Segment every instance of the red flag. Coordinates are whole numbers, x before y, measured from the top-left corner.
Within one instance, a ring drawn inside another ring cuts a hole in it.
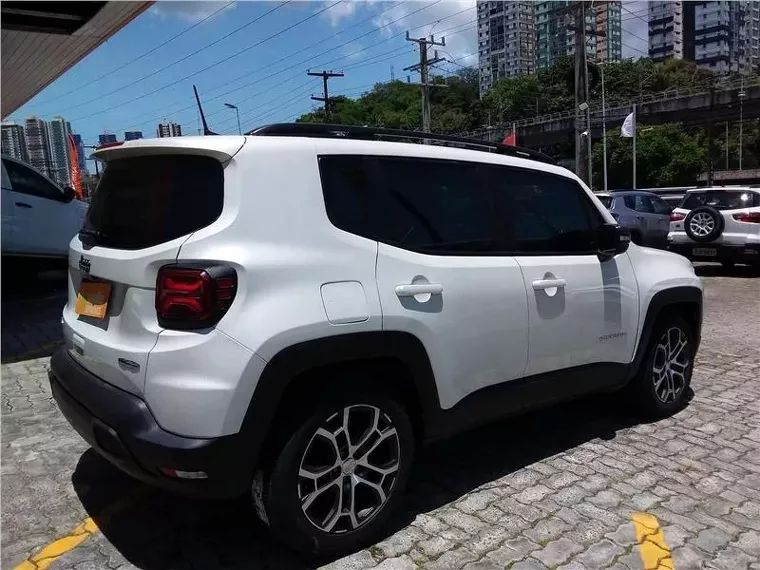
[[[72,134],[69,135],[70,159],[70,169],[72,186],[79,200],[83,200],[81,173],[79,165],[79,160],[77,147]]]
[[[512,146],[516,146],[517,144],[517,139],[516,132],[514,131],[506,135],[502,142],[502,144]]]

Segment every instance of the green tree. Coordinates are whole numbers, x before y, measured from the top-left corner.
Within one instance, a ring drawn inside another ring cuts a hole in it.
[[[676,124],[651,126],[639,126],[637,132],[637,186],[641,188],[650,187],[684,186],[694,184],[698,175],[706,169],[706,154],[705,147],[695,132]],[[619,128],[607,130],[608,184],[609,189],[632,188],[632,138],[621,138]],[[594,143],[592,156],[593,166],[594,188],[603,188],[603,153],[602,142]]]

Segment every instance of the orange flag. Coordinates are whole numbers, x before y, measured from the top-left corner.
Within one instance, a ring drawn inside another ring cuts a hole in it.
[[[79,163],[78,151],[73,137],[70,133],[69,137],[70,157],[70,169],[72,186],[79,200],[83,200],[81,173]]]

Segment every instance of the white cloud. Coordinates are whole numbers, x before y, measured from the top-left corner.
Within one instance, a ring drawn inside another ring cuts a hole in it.
[[[648,2],[641,0],[623,0],[621,14],[622,18],[622,41],[626,44],[622,46],[622,54],[624,58],[634,58],[645,57],[648,52]]]
[[[157,16],[166,17],[172,17],[194,23],[200,21],[216,12],[225,6],[228,2],[224,1],[212,0],[201,1],[199,0],[161,0],[152,7],[151,12]],[[225,12],[235,8],[235,2],[234,4],[223,11]]]
[[[327,19],[332,27],[336,27],[345,19],[351,19],[360,6],[360,3],[355,1],[348,1],[344,0],[344,1],[334,6],[325,12],[323,13],[323,17]]]

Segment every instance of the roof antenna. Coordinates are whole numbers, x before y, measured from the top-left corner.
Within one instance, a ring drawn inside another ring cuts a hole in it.
[[[218,134],[209,130],[199,97],[196,86],[193,85],[194,92],[203,127],[203,135],[215,135]]]

